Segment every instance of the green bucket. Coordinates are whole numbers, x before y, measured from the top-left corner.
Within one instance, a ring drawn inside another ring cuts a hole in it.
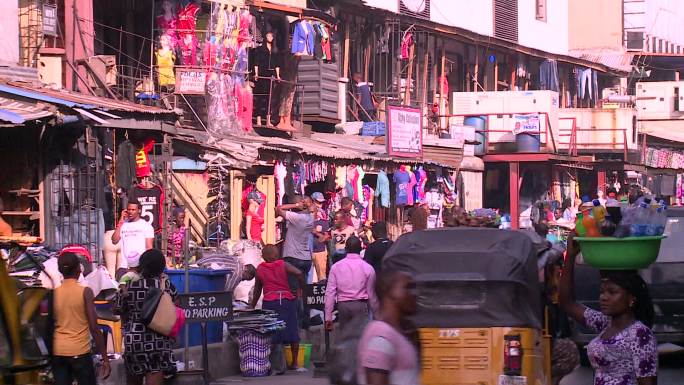
[[[659,253],[661,241],[666,236],[646,236],[642,237],[629,237],[625,238],[603,237],[578,237],[574,238],[579,242],[584,261],[589,265],[604,270],[626,270],[646,268],[657,259]]]

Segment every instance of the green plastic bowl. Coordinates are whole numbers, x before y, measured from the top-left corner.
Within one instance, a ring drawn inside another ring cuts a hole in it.
[[[661,241],[666,236],[645,236],[643,237],[629,237],[625,238],[603,237],[578,237],[574,238],[579,242],[583,258],[587,264],[600,269],[607,270],[626,270],[646,268],[656,260],[659,253]]]

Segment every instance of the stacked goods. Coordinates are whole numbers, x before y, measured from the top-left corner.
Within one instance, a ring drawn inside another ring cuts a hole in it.
[[[580,244],[585,262],[601,269],[637,269],[646,267],[656,260],[667,221],[667,215],[665,203],[656,201],[647,197],[639,199],[632,207],[625,202],[620,203],[613,199],[609,199],[604,207],[597,199],[590,204],[586,204],[581,207],[577,217],[575,230],[579,236],[577,240]]]
[[[581,237],[614,237],[621,238],[632,237],[661,236],[664,232],[667,219],[666,207],[664,202],[658,202],[649,198],[639,199],[635,206],[631,207],[620,203],[613,199],[609,199],[604,207],[598,200],[594,200],[592,205],[583,205],[578,213],[575,225],[577,234]]]
[[[454,207],[450,210],[448,210],[443,214],[444,218],[444,222],[447,227],[477,227],[498,228],[501,222],[501,218],[497,211],[492,209],[476,209],[469,213],[461,207]]]

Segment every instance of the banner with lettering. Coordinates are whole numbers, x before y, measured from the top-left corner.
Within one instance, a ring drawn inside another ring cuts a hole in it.
[[[422,118],[420,109],[407,107],[392,106],[388,106],[387,117],[387,151],[389,156],[405,157],[410,158],[422,158],[423,153],[422,142]]]

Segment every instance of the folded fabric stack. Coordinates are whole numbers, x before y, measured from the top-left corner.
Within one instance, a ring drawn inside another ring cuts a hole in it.
[[[285,322],[277,320],[277,315],[274,311],[255,309],[250,309],[248,310],[236,310],[234,313],[234,319],[230,322],[229,329],[232,332],[243,330],[249,330],[260,333],[271,333],[285,328]]]
[[[42,246],[35,246],[37,247],[15,248],[8,249],[7,255],[9,271],[10,276],[14,277],[26,286],[42,286],[39,276],[44,264],[51,259],[57,257],[58,251],[49,249]]]

